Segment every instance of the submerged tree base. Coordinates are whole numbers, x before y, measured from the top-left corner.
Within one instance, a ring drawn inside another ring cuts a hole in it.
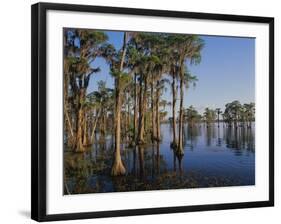
[[[87,138],[83,140],[83,146],[87,148],[93,145],[94,144],[94,140],[92,140],[88,138]]]
[[[148,144],[143,140],[139,140],[137,143],[137,145],[142,146],[146,146]]]
[[[74,148],[74,152],[78,153],[82,153],[86,151],[86,148],[84,146],[81,146]]]
[[[181,157],[185,154],[184,153],[183,149],[180,149],[179,144],[178,146],[177,142],[171,142],[170,144],[170,148],[173,149],[176,155]]]
[[[171,148],[176,151],[178,147],[178,144],[177,143],[173,141],[173,142],[170,143],[170,148]]]
[[[116,159],[112,167],[111,172],[111,176],[120,176],[125,174],[126,172],[126,170],[121,160],[117,160],[116,162]]]
[[[159,137],[154,137],[153,141],[154,140],[156,142],[161,142],[161,138]]]
[[[176,155],[181,158],[184,156],[184,152],[183,149],[181,149],[177,148],[175,151]]]

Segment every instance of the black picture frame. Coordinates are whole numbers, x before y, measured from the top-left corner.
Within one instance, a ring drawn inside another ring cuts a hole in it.
[[[142,215],[199,211],[246,208],[274,206],[274,18],[233,15],[188,12],[178,11],[170,11],[143,9],[111,7],[81,5],[46,3],[38,3],[31,6],[32,10],[31,23],[32,27],[31,34],[31,57],[32,61],[31,70],[32,75],[31,91],[32,101],[31,110],[32,143],[31,168],[32,181],[31,184],[31,218],[37,221],[46,221],[78,219],[95,218],[123,216]],[[47,107],[46,102],[46,23],[46,12],[49,10],[57,10],[81,12],[95,12],[116,14],[164,17],[189,18],[210,20],[225,21],[246,22],[263,23],[269,25],[269,122],[269,200],[263,201],[236,203],[214,204],[190,206],[164,207],[152,208],[93,212],[58,214],[54,214],[50,215],[46,214],[46,127],[47,129],[46,111]]]

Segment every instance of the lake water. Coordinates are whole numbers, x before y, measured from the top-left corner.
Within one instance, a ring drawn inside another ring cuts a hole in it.
[[[137,147],[129,148],[122,144],[122,159],[126,168],[127,172],[125,176],[117,177],[111,177],[110,173],[113,157],[113,143],[110,135],[107,136],[106,141],[99,142],[98,136],[93,146],[85,153],[71,153],[66,150],[64,153],[64,194],[71,194],[134,191],[170,189],[236,186],[255,185],[255,124],[253,123],[250,128],[240,126],[236,128],[227,126],[221,122],[219,126],[215,123],[208,127],[204,124],[197,124],[191,128],[186,123],[184,126],[184,156],[180,158],[176,156],[170,146],[172,139],[172,128],[170,124],[162,124],[161,129],[162,141],[158,144],[151,145],[144,147]]]

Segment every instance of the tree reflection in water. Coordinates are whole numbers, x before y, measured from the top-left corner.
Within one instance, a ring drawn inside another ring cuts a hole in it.
[[[237,128],[228,126],[224,124],[209,124],[208,126],[203,124],[184,125],[184,155],[179,156],[170,149],[169,144],[171,140],[172,130],[169,124],[162,124],[161,131],[163,134],[161,142],[153,145],[146,145],[130,147],[122,144],[122,156],[127,172],[125,176],[117,177],[111,177],[110,172],[112,164],[113,150],[113,143],[111,135],[103,136],[95,136],[95,144],[83,153],[73,153],[65,148],[64,157],[64,194],[70,194],[104,192],[113,192],[185,188],[248,185],[255,185],[255,129],[253,123],[251,128],[239,126]]]

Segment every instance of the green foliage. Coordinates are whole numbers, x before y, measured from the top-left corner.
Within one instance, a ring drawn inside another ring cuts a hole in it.
[[[78,37],[80,41],[80,46],[82,47],[86,45],[91,44],[91,45],[96,44],[94,45],[100,44],[104,42],[109,38],[107,36],[104,32],[96,31],[82,29],[78,29],[76,32]]]
[[[187,122],[192,123],[199,122],[201,120],[201,116],[195,108],[191,105],[189,108],[185,109],[184,113],[184,117]]]
[[[114,96],[113,98],[114,92],[114,90],[106,87],[106,82],[101,80],[97,83],[98,85],[98,90],[92,92],[87,95],[87,102],[88,102],[90,107],[93,108],[104,108],[108,109],[113,106],[114,102]]]
[[[255,111],[255,104],[253,103],[246,104],[242,105],[238,100],[234,101],[225,105],[225,110],[223,114],[224,119],[228,122],[230,123],[233,122],[242,121],[246,121],[251,122],[249,121],[254,121]]]
[[[211,109],[207,107],[206,109],[205,107],[204,117],[206,122],[209,123],[214,122],[216,118],[216,114],[215,110]]]
[[[77,57],[71,56],[65,58],[65,61],[67,65],[69,72],[78,76],[82,76],[81,75],[86,73],[90,71],[90,67],[87,60],[84,58]]]
[[[187,68],[185,68],[185,71],[183,77],[184,83],[186,88],[189,88],[191,84],[192,85],[193,85],[194,88],[196,86],[196,82],[198,82],[198,78],[194,75],[193,76]]]

